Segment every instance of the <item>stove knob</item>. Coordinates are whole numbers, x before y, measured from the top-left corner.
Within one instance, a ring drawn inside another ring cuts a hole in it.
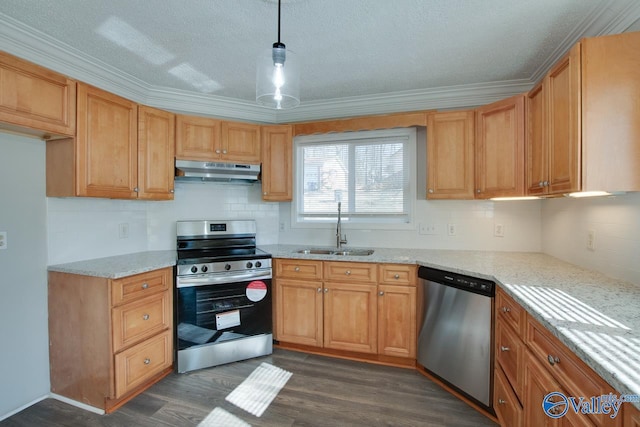
[[[204,264],[201,268],[201,270],[203,273],[208,271],[208,267],[205,265]]]
[[[195,266],[192,266],[194,267],[190,267],[192,268],[190,269],[192,273],[196,273],[198,270],[199,269]]]
[[[227,271],[231,269],[231,265],[229,264],[225,264],[225,270],[227,270]]]
[[[257,268],[260,268],[262,265],[263,264],[259,261],[258,260],[255,264],[256,269]]]
[[[253,263],[251,262],[247,262],[246,267],[247,268],[249,269],[253,267]]]

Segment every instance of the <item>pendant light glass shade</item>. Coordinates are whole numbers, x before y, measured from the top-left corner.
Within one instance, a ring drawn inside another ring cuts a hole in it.
[[[281,46],[266,50],[259,56],[257,63],[256,92],[256,99],[257,103],[269,108],[280,109],[286,109],[295,107],[300,104],[299,88],[300,84],[299,71],[299,64],[295,53],[285,48],[283,44],[279,44]]]

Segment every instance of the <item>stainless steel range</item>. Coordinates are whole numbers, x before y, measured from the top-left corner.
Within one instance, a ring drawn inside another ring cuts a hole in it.
[[[271,255],[256,247],[256,224],[251,220],[221,221],[177,221],[177,246],[178,260],[176,270],[176,338],[178,372],[185,372],[264,355],[272,353],[272,282]]]

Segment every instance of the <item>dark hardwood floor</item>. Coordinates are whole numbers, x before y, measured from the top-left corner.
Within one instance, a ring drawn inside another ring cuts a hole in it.
[[[273,355],[184,374],[172,374],[137,397],[112,414],[100,416],[52,399],[46,399],[1,422],[0,426],[40,426],[127,426],[197,426],[215,407],[220,407],[253,426],[390,426],[477,427],[497,425],[414,370],[382,366],[301,353],[276,348]],[[294,373],[291,378],[262,416],[258,418],[225,401],[225,397],[251,373],[263,361]]]

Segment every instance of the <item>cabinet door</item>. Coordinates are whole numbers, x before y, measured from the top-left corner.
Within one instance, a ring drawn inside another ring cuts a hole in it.
[[[176,115],[176,140],[175,157],[184,160],[218,160],[222,152],[220,142],[220,132],[221,122],[218,120],[207,118],[182,115]]]
[[[525,354],[524,377],[525,384],[523,401],[524,415],[524,427],[557,427],[559,424],[557,419],[552,418],[545,413],[542,406],[542,403],[546,395],[552,392],[562,392],[558,383],[551,377],[543,366],[528,353]],[[564,410],[565,406],[559,405],[556,410]],[[555,400],[560,402],[560,399]]]
[[[262,166],[261,175],[263,196],[263,200],[270,201],[291,201],[293,196],[292,189],[293,174],[292,163],[292,151],[293,147],[292,134],[292,126],[266,126],[262,127]]]
[[[378,285],[378,354],[410,358],[416,358],[416,288],[411,286]]]
[[[377,304],[376,285],[370,284],[357,284],[325,282],[324,287],[324,347],[341,350],[375,354],[377,350]]]
[[[548,183],[548,139],[546,135],[547,129],[545,114],[547,113],[547,108],[545,102],[545,85],[541,82],[528,92],[526,96],[526,136],[525,140],[526,174],[526,181],[527,195],[541,195],[547,193]]]
[[[631,403],[627,403],[624,407],[623,411],[624,421],[624,427],[640,427],[640,412],[637,408],[633,407]]]
[[[496,414],[501,426],[508,427],[522,427],[522,408],[518,399],[513,392],[506,377],[503,375],[502,370],[498,367],[496,367],[494,375],[495,383],[494,402],[494,406]]]
[[[276,337],[280,341],[321,347],[323,342],[323,296],[321,282],[293,280],[276,278],[275,282],[276,286],[276,304],[275,308],[276,316]]]
[[[433,113],[428,115],[427,129],[427,199],[474,199],[474,111],[454,111],[456,112]]]
[[[137,199],[137,164],[138,160],[137,147],[137,104],[126,99],[87,85],[78,83],[76,163],[76,192],[78,196]]]
[[[10,123],[15,125],[49,133],[73,136],[76,130],[76,82],[66,77],[31,63],[19,59],[0,51],[0,122]]]
[[[548,100],[547,104],[549,109],[548,156],[549,161],[548,174],[548,192],[551,194],[571,192],[580,190],[580,165],[581,117],[580,94],[580,43],[573,47],[569,53],[552,68],[545,79],[545,83]]]
[[[519,95],[476,109],[476,197],[483,199],[495,197],[515,197],[524,195],[524,95]]]
[[[221,133],[222,131],[222,159],[224,160],[251,163],[259,163],[261,155],[260,144],[260,127],[252,124],[224,121],[222,124]]]
[[[174,184],[175,115],[168,112],[140,105],[138,113],[138,185],[139,189],[138,198],[152,200],[173,200]]]

